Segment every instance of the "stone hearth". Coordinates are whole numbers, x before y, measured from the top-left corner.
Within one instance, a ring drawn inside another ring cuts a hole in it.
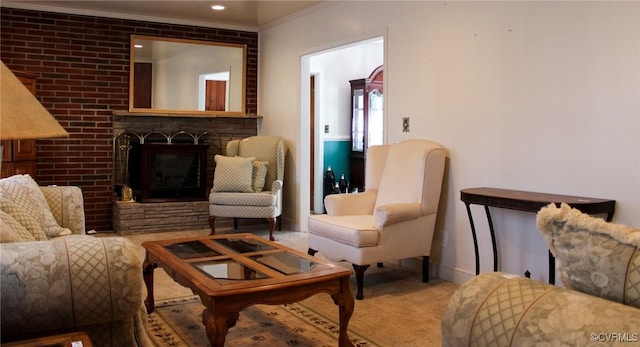
[[[208,209],[208,201],[176,202],[152,203],[124,202],[114,202],[113,213],[113,224],[115,232],[121,235],[170,231],[194,230],[209,229],[208,218],[209,214]]]

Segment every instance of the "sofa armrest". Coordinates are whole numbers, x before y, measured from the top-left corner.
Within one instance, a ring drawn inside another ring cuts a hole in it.
[[[105,325],[114,329],[116,321],[133,322],[141,312],[142,301],[145,294],[142,273],[142,262],[139,258],[137,248],[130,240],[120,237],[95,237],[87,235],[72,235],[41,241],[0,244],[0,251],[1,327],[2,338],[21,337],[32,334],[56,331],[95,331],[87,326]],[[132,336],[132,331],[123,331],[123,336]],[[134,330],[133,324],[126,324],[127,329]]]
[[[451,298],[442,321],[442,346],[496,345],[527,346],[547,345],[584,346],[605,342],[622,341],[609,339],[605,334],[626,334],[627,342],[639,342],[640,309],[564,288],[557,287],[522,277],[509,275],[502,273],[485,273],[473,278],[458,288]]]
[[[351,194],[335,194],[327,195],[324,199],[325,207],[328,215],[334,215],[338,216],[343,215],[369,215],[373,214],[373,210],[375,205],[375,201],[377,196],[377,191],[370,190],[361,193]]]
[[[61,227],[68,228],[75,234],[85,234],[85,216],[82,191],[78,186],[40,186],[51,211],[57,222]]]

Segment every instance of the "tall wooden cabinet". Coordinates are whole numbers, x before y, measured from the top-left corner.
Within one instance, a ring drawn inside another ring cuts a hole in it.
[[[352,190],[357,188],[360,191],[364,191],[366,152],[369,146],[383,144],[383,66],[381,65],[375,69],[367,78],[351,80],[351,146],[349,158],[349,173],[350,177],[349,188]]]
[[[2,140],[3,151],[2,158],[1,177],[6,177],[17,174],[28,174],[35,178],[36,146],[35,140]],[[36,75],[24,72],[14,71],[15,76],[35,95],[36,91]]]

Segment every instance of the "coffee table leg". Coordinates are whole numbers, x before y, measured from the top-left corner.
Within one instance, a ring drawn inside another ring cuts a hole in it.
[[[226,336],[228,329],[234,326],[239,316],[239,312],[231,312],[226,314],[218,315],[213,314],[209,309],[205,309],[203,313],[203,319],[202,321],[205,326],[207,336],[212,347],[224,347]]]
[[[153,276],[154,278],[154,271],[156,267],[157,269],[157,264],[153,263],[146,259],[143,265],[143,277],[147,290],[147,296],[144,302],[146,307],[147,313],[152,313],[154,310],[154,281]]]
[[[339,323],[340,327],[339,338],[339,347],[352,347],[353,343],[349,340],[348,333],[348,324],[354,309],[354,298],[350,291],[349,277],[341,279],[341,289],[340,293],[331,295],[335,304],[339,306]]]

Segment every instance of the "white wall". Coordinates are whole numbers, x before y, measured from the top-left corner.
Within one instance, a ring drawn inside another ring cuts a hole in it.
[[[329,125],[329,133],[325,134],[320,130],[320,134],[326,139],[350,139],[351,102],[350,97],[350,80],[367,78],[374,69],[383,64],[383,44],[382,39],[366,40],[358,44],[345,46],[346,47],[317,54],[310,57],[310,73],[316,75],[316,89],[318,97],[322,99],[318,104],[317,117],[322,121],[318,129],[322,130],[324,125]]]
[[[300,57],[325,49],[381,35],[385,36],[385,94],[388,140],[394,142],[409,138],[427,138],[440,142],[450,150],[440,233],[447,231],[447,245],[434,253],[441,252],[440,277],[461,282],[474,274],[475,265],[469,224],[464,205],[459,199],[460,188],[485,186],[614,199],[618,201],[614,222],[640,226],[640,45],[640,2],[335,2],[304,15],[260,31],[259,114],[265,116],[259,132],[287,137],[290,150],[287,174],[285,215],[305,231],[308,199],[308,139],[304,129],[308,124],[308,110],[301,106],[308,91],[301,74],[309,70],[308,62]],[[535,227],[535,214],[494,209],[494,222],[497,232],[502,270],[519,274],[528,268],[536,279],[547,280],[546,251],[543,239]],[[483,210],[474,209],[480,240],[482,272],[491,270],[490,243]],[[411,133],[401,132],[401,117],[411,117]],[[442,247],[440,234],[433,247]]]

